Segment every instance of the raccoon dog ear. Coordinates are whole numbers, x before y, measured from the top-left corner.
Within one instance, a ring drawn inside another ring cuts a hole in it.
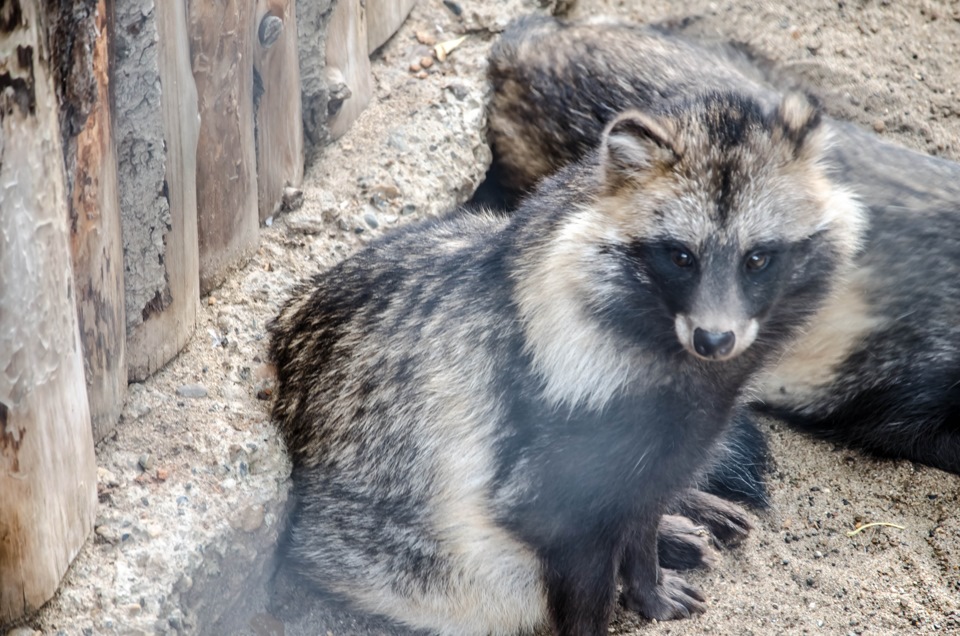
[[[815,97],[801,92],[791,92],[786,95],[778,106],[776,113],[776,127],[785,139],[793,144],[795,156],[800,159],[816,160],[822,155],[825,149],[827,137],[826,127],[821,126],[822,120],[819,104]]]
[[[603,135],[602,152],[606,178],[608,182],[639,176],[655,171],[670,169],[680,158],[677,135],[672,123],[638,111],[628,111],[621,114],[608,125]]]

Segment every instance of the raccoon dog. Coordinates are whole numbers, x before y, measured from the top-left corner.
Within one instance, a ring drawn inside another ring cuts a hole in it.
[[[960,474],[960,275],[960,165],[888,144],[850,124],[825,119],[834,141],[828,152],[834,180],[856,192],[869,209],[870,229],[853,273],[819,313],[812,326],[770,370],[761,384],[756,408],[775,414],[801,429],[885,456],[907,458]],[[592,151],[606,123],[627,107],[649,108],[689,91],[733,86],[764,102],[780,99],[777,89],[796,82],[776,72],[770,64],[731,47],[700,46],[661,30],[605,20],[577,23],[531,18],[512,24],[492,51],[489,74],[494,87],[490,111],[490,136],[496,161],[491,173],[504,189],[498,202],[508,206],[546,175]],[[729,457],[718,459],[712,490],[762,500],[762,481],[740,467],[761,464],[764,447],[748,416],[739,418],[732,437],[747,439]]]
[[[862,223],[859,205],[826,178],[822,160],[826,132],[808,99],[794,94],[769,107],[737,92],[713,92],[615,117],[601,134],[600,149],[549,179],[509,219],[490,214],[456,215],[389,235],[298,288],[270,328],[278,381],[274,414],[292,457],[296,499],[286,561],[324,590],[359,609],[441,634],[513,634],[544,626],[559,634],[606,634],[619,575],[626,606],[654,619],[679,618],[701,610],[703,597],[676,574],[657,565],[657,528],[665,504],[691,481],[736,410],[741,389],[825,299],[856,251]]]

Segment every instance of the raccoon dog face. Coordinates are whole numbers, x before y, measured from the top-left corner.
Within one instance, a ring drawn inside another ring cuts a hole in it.
[[[681,347],[702,360],[728,360],[740,355],[764,334],[764,325],[778,332],[795,325],[821,301],[832,279],[854,255],[861,234],[862,213],[851,197],[828,181],[822,161],[826,134],[815,107],[802,95],[789,95],[776,109],[765,109],[759,102],[733,94],[710,94],[690,103],[678,104],[661,116],[632,111],[623,113],[606,127],[602,149],[603,181],[598,207],[614,221],[626,279],[621,290],[631,296],[630,286],[640,286],[660,299]],[[643,308],[649,325],[650,307]],[[786,307],[788,315],[775,315]]]

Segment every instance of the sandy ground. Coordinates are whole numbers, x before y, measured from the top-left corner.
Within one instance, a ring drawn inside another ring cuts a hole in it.
[[[270,555],[283,518],[289,468],[269,420],[266,387],[264,327],[296,280],[333,263],[394,224],[436,213],[468,197],[481,178],[490,154],[483,141],[484,56],[494,35],[510,17],[529,11],[534,2],[465,1],[459,18],[439,0],[422,0],[401,32],[374,58],[378,100],[352,130],[307,171],[304,208],[276,219],[263,233],[259,255],[205,301],[197,335],[181,356],[144,384],[133,386],[119,431],[99,447],[101,505],[95,535],[78,558],[57,598],[25,625],[23,633],[80,634],[176,633],[331,634],[381,633],[378,627],[311,604],[311,599],[288,587],[295,600],[271,606],[262,584],[270,572]],[[620,612],[611,634],[845,634],[960,633],[960,477],[909,463],[874,460],[853,451],[805,438],[772,421],[766,425],[776,465],[769,477],[773,507],[756,519],[756,530],[742,548],[726,553],[714,571],[691,575],[709,598],[709,612],[692,620],[654,624]],[[576,14],[616,13],[645,23],[685,15],[702,15],[702,29],[746,42],[808,79],[825,98],[829,109],[904,145],[960,160],[960,5],[954,1],[796,0],[788,3],[581,0]],[[446,64],[433,66],[422,80],[408,66],[430,52],[417,38],[443,40],[465,31],[471,35]],[[858,525],[875,522],[897,524],[870,528],[848,537]]]

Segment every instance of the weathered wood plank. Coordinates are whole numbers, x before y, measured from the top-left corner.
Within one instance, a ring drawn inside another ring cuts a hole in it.
[[[415,4],[415,0],[317,0],[297,6],[297,15],[306,163],[315,161],[323,146],[344,133],[367,106],[374,92],[369,59],[370,53],[384,44],[399,27]]]
[[[373,84],[367,44],[368,40],[366,14],[359,0],[339,0],[334,7],[328,28],[326,44],[326,77],[330,99],[328,105],[328,126],[330,138],[337,139],[345,133],[369,103],[373,94]]]
[[[295,2],[291,0],[259,0],[256,13],[257,38],[254,47],[254,90],[259,216],[261,221],[274,214],[281,206],[284,187],[302,185],[304,162],[303,135],[296,12]]]
[[[417,0],[366,0],[367,33],[368,37],[368,53],[372,53],[388,41],[391,36],[397,31],[409,14]]]
[[[253,51],[255,4],[246,0],[227,0],[215,3],[204,0],[189,0],[189,30],[192,67],[197,89],[200,118],[200,133],[197,160],[197,198],[201,293],[205,294],[222,283],[228,273],[253,254],[259,242],[259,216],[258,212],[253,109]]]
[[[99,440],[114,429],[122,408],[127,383],[122,241],[109,83],[110,29],[105,0],[81,0],[75,3],[50,3],[50,44],[53,58],[57,63],[57,84],[65,162],[72,251],[77,294],[77,308],[94,439]]]
[[[327,125],[327,108],[329,99],[326,75],[326,35],[332,12],[333,0],[317,0],[309,2],[300,2],[296,8],[299,66],[300,71],[302,108],[304,132],[305,153],[308,163],[315,157],[319,148],[329,140]]]
[[[115,4],[116,65],[115,70],[116,120],[120,192],[124,247],[128,376],[131,381],[142,380],[168,362],[185,345],[195,330],[199,300],[196,182],[196,161],[198,132],[197,97],[191,69],[184,2],[180,1],[118,0]]]
[[[63,159],[57,105],[44,29],[46,20],[39,0],[7,0],[0,15],[0,625],[39,607],[53,595],[62,576],[92,530],[96,505],[96,470],[76,311],[75,290],[70,258]]]

